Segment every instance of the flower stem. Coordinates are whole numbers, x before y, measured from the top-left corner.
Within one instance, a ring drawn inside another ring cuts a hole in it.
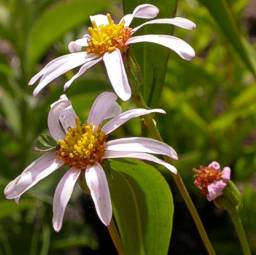
[[[230,216],[236,231],[238,237],[242,248],[243,252],[244,255],[251,255],[251,253],[248,242],[246,236],[241,220],[237,209],[233,210],[228,210],[228,212]]]
[[[121,243],[120,237],[114,222],[113,219],[112,219],[109,226],[107,227],[111,238],[119,255],[123,255],[125,254],[123,248],[122,241]]]
[[[197,228],[201,238],[204,244],[206,249],[210,255],[214,255],[216,254],[214,249],[209,239],[202,222],[195,206],[183,182],[182,178],[178,173],[177,175],[173,174],[172,175],[174,179],[176,185],[189,211]],[[144,119],[144,123],[146,127],[151,133],[153,137],[161,141],[163,141],[162,137],[151,116],[147,115]],[[133,100],[135,104],[139,107],[148,108],[142,96],[138,90],[133,85]],[[170,162],[170,160],[168,157],[164,157],[165,161]]]

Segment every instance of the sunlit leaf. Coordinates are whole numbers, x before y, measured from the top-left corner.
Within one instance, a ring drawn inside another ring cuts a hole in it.
[[[36,62],[52,44],[62,36],[68,31],[75,27],[84,23],[89,19],[89,15],[93,15],[101,10],[106,6],[106,2],[101,0],[69,0],[67,1],[59,1],[51,7],[44,12],[41,16],[37,18],[34,24],[31,29],[28,40],[28,53],[29,63],[32,64]]]
[[[153,44],[148,43],[146,44],[144,43],[133,46],[134,50],[134,55],[140,66],[142,74],[142,89],[144,97],[149,106],[153,106],[158,104],[159,97],[161,93],[164,83],[167,64],[168,59],[169,55],[169,50],[163,47]],[[147,1],[147,2],[156,5],[160,11],[158,16],[159,18],[163,17],[168,18],[175,14],[176,8],[176,0],[158,0],[152,1]],[[141,34],[171,34],[173,30],[172,27],[164,25],[154,25],[150,26],[145,26],[142,30]],[[124,13],[131,13],[136,6],[140,4],[144,4],[146,1],[140,0],[123,0],[124,8]],[[133,23],[134,24],[138,24],[146,21],[144,20],[140,20]],[[134,85],[138,86],[141,84],[136,84]]]

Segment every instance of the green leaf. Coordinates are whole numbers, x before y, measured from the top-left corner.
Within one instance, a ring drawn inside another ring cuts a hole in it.
[[[165,80],[165,76],[169,54],[170,50],[158,45],[154,44],[146,43],[147,44],[141,43],[133,46],[134,50],[134,54],[136,59],[140,66],[142,74],[142,87],[143,95],[146,101],[149,106],[154,106],[158,104],[159,100]],[[156,5],[160,10],[158,18],[167,18],[175,14],[177,1],[175,0],[152,0],[147,2]],[[149,25],[141,29],[141,34],[172,34],[173,28],[167,25]],[[124,10],[125,14],[130,13],[140,4],[144,4],[146,1],[140,0],[123,0]],[[133,23],[137,25],[140,23],[145,22],[145,20],[141,20],[138,19]],[[135,84],[136,87],[140,84]]]
[[[206,7],[223,33],[223,34],[228,40],[241,58],[247,66],[250,71],[256,76],[256,63],[255,59],[256,55],[255,52],[246,39],[241,36],[241,32],[238,27],[235,20],[232,12],[230,8],[225,0],[216,0],[212,1],[206,0],[197,0]]]
[[[201,129],[202,131],[207,133],[208,129],[208,125],[207,124],[201,116],[195,111],[191,105],[185,102],[183,102],[180,107],[180,109],[182,113],[185,117],[185,118],[189,119],[192,123]]]
[[[252,84],[254,85],[248,87],[241,92],[233,101],[232,103],[232,107],[235,108],[244,107],[255,102],[256,98],[256,84]]]
[[[7,123],[14,133],[15,135],[19,135],[21,131],[21,126],[20,115],[18,107],[12,96],[6,91],[2,88],[2,94],[0,97],[0,105],[5,116]]]
[[[89,16],[94,14],[105,7],[106,7],[107,3],[102,0],[70,0],[66,1],[59,1],[51,7],[44,12],[41,16],[37,18],[34,24],[31,29],[28,40],[28,61],[30,65],[36,62],[45,52],[51,45],[68,31],[77,26],[85,22],[89,19]]]
[[[143,254],[158,255],[167,255],[169,244],[172,228],[173,215],[174,207],[171,193],[167,183],[158,170],[151,166],[142,162],[132,160],[122,161],[110,161],[112,171],[109,180],[115,219],[117,223],[126,254],[139,255]]]

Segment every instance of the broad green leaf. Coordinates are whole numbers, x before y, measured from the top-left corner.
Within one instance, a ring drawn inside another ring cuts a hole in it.
[[[122,161],[110,161],[110,165],[112,170],[109,180],[115,219],[123,242],[125,251],[127,255],[139,255],[143,254],[158,255],[167,255],[172,228],[173,213],[174,207],[170,190],[167,183],[158,170],[151,166],[141,162],[128,160]]]
[[[28,40],[28,58],[29,64],[35,63],[45,52],[51,45],[68,31],[77,26],[82,24],[88,20],[90,15],[97,13],[105,7],[107,3],[102,0],[69,0],[67,1],[59,1],[51,7],[44,12],[41,16],[37,18],[34,24],[31,29]]]
[[[250,71],[256,76],[256,64],[255,57],[256,59],[256,54],[252,47],[250,46],[248,42],[241,34],[235,20],[232,12],[230,8],[225,0],[216,0],[212,1],[206,0],[197,0],[206,7],[225,36],[241,58],[247,66]]]
[[[142,75],[142,89],[144,97],[148,105],[153,106],[158,104],[159,97],[161,94],[165,79],[165,76],[169,54],[169,50],[163,47],[153,44],[148,43],[146,44],[142,43],[134,46],[133,45],[135,58],[139,64],[141,69]],[[151,0],[147,2],[156,5],[160,11],[158,17],[161,18],[167,18],[175,14],[177,1],[175,0]],[[172,34],[173,28],[167,25],[149,25],[141,29],[141,34]],[[146,2],[141,0],[123,0],[124,10],[125,14],[132,12],[134,8],[140,4],[144,4]],[[146,21],[137,19],[133,24],[138,24]],[[135,84],[135,86],[139,86],[141,84]]]

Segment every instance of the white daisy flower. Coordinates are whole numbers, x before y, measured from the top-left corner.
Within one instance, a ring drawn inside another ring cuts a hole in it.
[[[123,100],[128,100],[131,95],[131,89],[127,77],[123,62],[122,56],[127,50],[131,44],[143,42],[147,42],[159,44],[172,50],[178,54],[182,58],[186,60],[191,60],[195,55],[193,48],[184,41],[176,37],[170,35],[156,34],[140,35],[136,36],[134,35],[138,30],[146,25],[153,24],[168,24],[177,26],[186,29],[192,29],[196,26],[192,21],[180,17],[155,19],[144,23],[134,28],[129,27],[133,18],[152,19],[158,15],[159,10],[156,6],[149,4],[143,4],[135,8],[132,14],[125,15],[118,24],[115,24],[110,15],[111,14],[90,16],[92,27],[88,27],[88,34],[85,34],[83,38],[70,42],[68,46],[71,53],[57,58],[53,60],[49,63],[29,81],[29,85],[33,85],[39,80],[38,84],[34,91],[35,96],[52,81],[61,75],[74,68],[81,66],[79,70],[69,81],[65,83],[64,87],[65,91],[72,83],[76,79],[86,72],[90,68],[102,60],[105,65],[109,79],[117,95]]]
[[[177,155],[174,149],[162,142],[149,138],[134,137],[117,139],[108,141],[108,135],[129,120],[133,118],[157,112],[164,113],[162,109],[152,109],[152,110],[140,108],[134,109],[121,113],[120,106],[116,103],[117,96],[111,92],[104,92],[97,97],[91,109],[86,123],[82,124],[73,109],[71,103],[65,95],[62,95],[59,100],[52,104],[48,116],[48,126],[50,134],[56,141],[58,145],[54,151],[48,152],[36,160],[31,164],[16,178],[6,186],[4,193],[7,199],[13,199],[19,202],[20,196],[40,181],[64,165],[69,166],[69,170],[64,175],[57,186],[53,200],[53,226],[56,232],[61,229],[66,207],[69,201],[75,185],[79,177],[84,178],[90,191],[98,215],[100,219],[105,225],[109,225],[112,217],[112,209],[109,189],[106,176],[101,164],[105,159],[120,158],[135,158],[150,161],[162,165],[174,173],[177,172],[176,168],[162,160],[151,154],[164,155],[177,160]]]

